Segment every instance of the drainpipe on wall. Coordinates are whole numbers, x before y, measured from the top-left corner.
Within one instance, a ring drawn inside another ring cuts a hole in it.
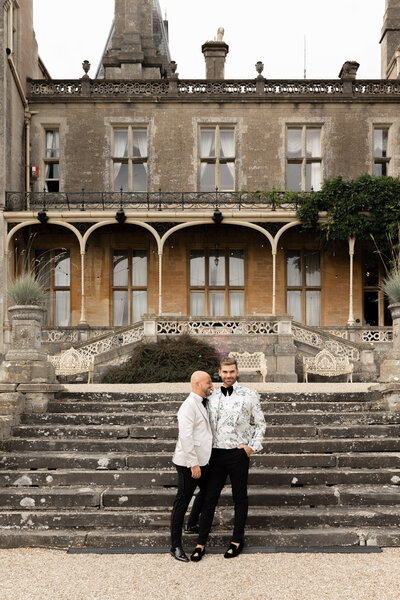
[[[6,49],[7,58],[16,86],[24,108],[25,136],[25,157],[26,161],[25,170],[25,191],[30,192],[30,123],[32,116],[32,114],[29,109],[29,105],[23,89],[22,84],[15,66],[12,56],[12,52],[10,48]],[[29,196],[27,196],[27,202],[29,203]],[[27,208],[29,209],[29,204]]]

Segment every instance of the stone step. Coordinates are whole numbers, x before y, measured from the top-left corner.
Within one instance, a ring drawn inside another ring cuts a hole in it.
[[[0,510],[0,538],[4,529],[40,530],[77,529],[95,530],[104,528],[112,531],[147,530],[151,529],[158,531],[169,526],[171,515],[171,510],[100,510],[88,507],[84,509],[66,509],[62,511],[50,510]],[[398,506],[384,506],[364,508],[357,508],[346,506],[310,508],[306,507],[271,507],[259,508],[250,506],[247,521],[247,533],[259,529],[300,529],[320,527],[400,527],[400,514]],[[212,531],[223,528],[232,529],[234,514],[232,507],[217,508]],[[184,535],[186,546],[196,540],[196,536]]]
[[[21,425],[105,425],[124,426],[134,424],[173,425],[177,422],[176,414],[137,412],[133,413],[34,413],[21,415]],[[267,410],[264,414],[267,425],[318,425],[341,424],[349,424],[354,422],[367,425],[382,424],[400,424],[400,413],[360,411],[352,412],[324,412],[320,411],[299,413],[269,413]]]
[[[23,487],[88,486],[149,487],[176,486],[177,482],[176,470],[169,463],[164,470],[156,469],[94,470],[84,469],[30,470],[0,470],[0,487]],[[249,475],[249,485],[255,485],[295,487],[314,486],[331,486],[343,484],[365,484],[400,485],[400,469],[321,469],[313,468],[271,469],[261,468],[251,468]]]
[[[103,402],[76,401],[64,402],[58,401],[49,403],[48,408],[49,413],[126,413],[145,412],[149,413],[162,411],[166,413],[176,414],[182,402],[166,402],[162,404],[160,402],[144,403],[120,402]],[[291,402],[290,401],[262,401],[261,405],[265,413],[272,412],[312,412],[316,411],[331,412],[360,412],[364,411],[373,412],[385,411],[385,407],[382,403],[368,402],[339,402],[321,401],[305,402],[295,401]]]
[[[13,428],[13,437],[18,438],[76,438],[111,439],[177,439],[178,433],[178,427],[174,425],[157,426],[153,425],[140,425],[132,424],[131,426],[99,425],[48,425],[44,426],[36,425],[22,425]],[[369,425],[359,424],[330,426],[290,425],[268,425],[264,435],[264,439],[299,438],[349,438],[393,437],[400,436],[400,425]]]
[[[53,471],[59,469],[121,470],[126,468],[141,469],[159,469],[170,468],[172,455],[165,452],[144,453],[140,454],[124,452],[93,452],[78,453],[71,451],[36,451],[34,452],[0,452],[0,471],[13,469],[34,470],[43,469]],[[251,457],[251,468],[292,469],[296,468],[353,469],[400,469],[400,453],[376,452],[366,452],[364,453],[327,454],[321,453],[314,454],[296,453],[256,454]]]
[[[72,439],[68,438],[60,439],[14,438],[3,443],[2,448],[7,452],[31,452],[42,451],[55,452],[59,451],[72,452],[93,452],[98,453],[121,452],[135,453],[158,452],[165,452],[172,455],[175,445],[175,439],[108,439],[104,440],[80,439]],[[277,453],[332,453],[355,452],[400,452],[400,438],[392,438],[372,437],[359,439],[334,438],[330,439],[289,438],[275,439],[269,439],[264,445],[264,453],[272,454]]]
[[[16,508],[28,510],[35,508],[40,509],[52,508],[91,507],[100,507],[101,503],[101,494],[104,488],[86,487],[67,487],[53,488],[46,487],[42,488],[0,488],[0,508]]]

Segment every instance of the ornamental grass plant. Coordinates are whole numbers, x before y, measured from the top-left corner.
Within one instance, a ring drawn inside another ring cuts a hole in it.
[[[218,371],[220,357],[216,349],[210,344],[186,334],[175,337],[168,337],[155,342],[141,343],[136,347],[132,356],[122,365],[109,368],[103,376],[102,383],[148,383],[171,382],[188,382],[193,372],[197,370],[205,371],[212,375]]]
[[[400,266],[398,261],[395,267],[394,265],[383,281],[381,287],[383,291],[389,299],[390,304],[400,303]]]
[[[7,298],[12,305],[35,305],[42,306],[46,304],[48,293],[32,273],[26,272],[16,277],[14,281],[9,286],[7,294]]]

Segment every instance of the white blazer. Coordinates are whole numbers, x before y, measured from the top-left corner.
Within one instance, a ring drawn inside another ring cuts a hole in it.
[[[210,459],[212,447],[212,434],[207,411],[203,405],[201,397],[191,392],[182,404],[178,412],[179,435],[174,454],[172,460],[174,464],[185,467],[200,466],[206,465]]]

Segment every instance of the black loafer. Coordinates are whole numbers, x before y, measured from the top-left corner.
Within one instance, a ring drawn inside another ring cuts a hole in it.
[[[194,562],[198,562],[201,560],[205,553],[205,547],[203,548],[198,548],[200,547],[196,548],[195,548],[190,557],[190,560]]]
[[[199,527],[198,525],[194,525],[190,526],[189,525],[185,525],[184,530],[185,533],[190,534],[198,534],[199,532]]]
[[[241,552],[243,548],[243,542],[241,542],[238,546],[232,542],[229,546],[227,550],[224,555],[224,558],[233,558],[239,555]]]
[[[170,552],[175,559],[182,562],[189,562],[189,560],[182,547],[179,546],[175,548],[171,548]]]

